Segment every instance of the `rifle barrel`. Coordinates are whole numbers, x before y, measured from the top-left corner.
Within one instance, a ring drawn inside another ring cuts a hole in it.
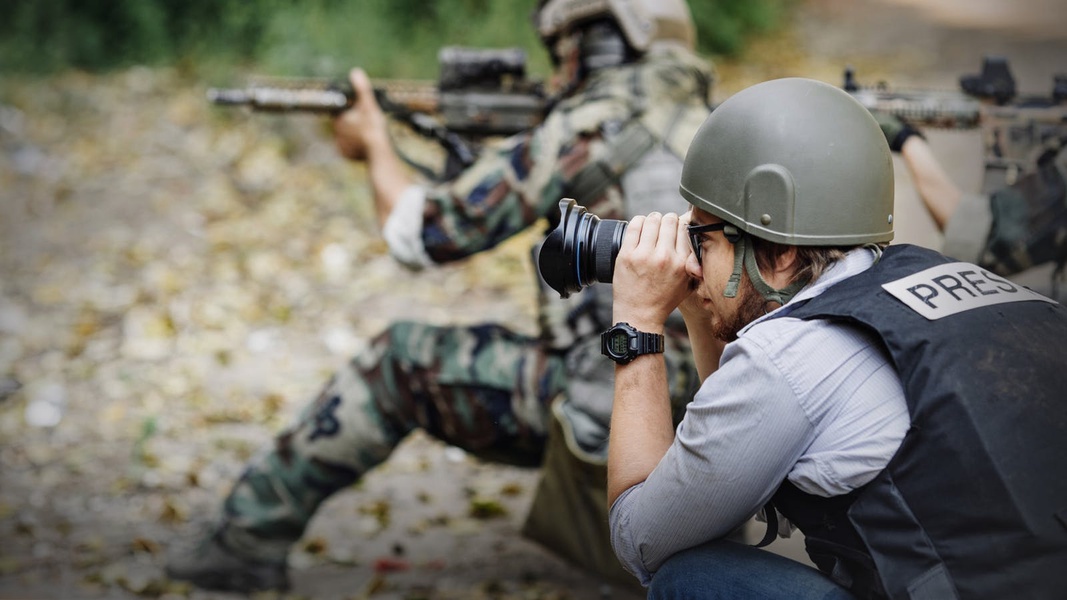
[[[245,89],[229,89],[209,88],[206,93],[209,101],[215,104],[224,105],[244,105],[250,103],[249,95]]]
[[[256,82],[244,88],[209,88],[206,93],[208,101],[218,105],[233,106],[247,106],[257,111],[276,112],[305,111],[310,112],[341,112],[354,102],[354,93],[348,84],[312,79],[286,79],[276,78]],[[376,89],[384,93],[386,98],[396,104],[405,107],[408,111],[432,113],[437,110],[438,94],[433,82],[414,80],[384,80]]]
[[[352,94],[338,89],[316,89],[264,87],[253,86],[241,89],[218,89],[214,88],[207,90],[207,97],[213,103],[232,106],[245,105],[259,111],[278,112],[300,111],[321,112],[339,112],[352,104]]]

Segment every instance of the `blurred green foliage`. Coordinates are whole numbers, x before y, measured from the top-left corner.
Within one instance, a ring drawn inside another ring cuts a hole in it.
[[[437,74],[437,48],[451,44],[492,47],[519,46],[527,49],[532,72],[547,73],[547,58],[532,28],[530,16],[538,0],[9,0],[0,1],[0,72],[45,74],[71,68],[96,72],[136,65],[175,65],[202,74],[248,67],[276,75],[335,75],[357,63],[374,76],[429,78]],[[736,53],[749,35],[767,32],[780,22],[791,0],[690,0],[702,52],[719,55]]]

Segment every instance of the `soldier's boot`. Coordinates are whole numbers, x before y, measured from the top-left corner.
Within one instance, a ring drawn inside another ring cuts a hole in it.
[[[285,561],[290,549],[301,537],[316,509],[326,498],[356,481],[360,473],[381,461],[368,460],[364,469],[349,456],[386,456],[386,451],[366,452],[367,440],[377,441],[376,431],[361,419],[369,398],[356,374],[343,369],[341,374],[329,383],[317,399],[307,407],[295,425],[278,436],[273,443],[251,460],[225,499],[218,518],[184,548],[176,548],[167,559],[166,574],[172,579],[190,582],[202,588],[250,593],[259,590],[286,589],[290,586]],[[342,383],[353,390],[353,401],[342,403]],[[392,447],[380,441],[373,449]],[[354,418],[346,416],[348,410],[356,414]]]
[[[290,585],[285,560],[266,560],[245,555],[229,547],[216,531],[201,538],[198,542],[172,552],[165,567],[166,574],[170,579],[186,581],[205,589],[246,593],[270,590],[288,590]]]

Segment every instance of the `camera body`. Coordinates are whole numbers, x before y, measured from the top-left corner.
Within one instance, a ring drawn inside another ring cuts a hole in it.
[[[547,236],[538,253],[538,269],[544,281],[564,298],[594,283],[611,283],[615,264],[628,221],[599,218],[590,213],[573,199],[565,198],[559,201],[560,221],[556,228]]]

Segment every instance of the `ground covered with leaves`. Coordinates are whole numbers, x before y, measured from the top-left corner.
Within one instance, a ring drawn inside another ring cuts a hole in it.
[[[533,331],[532,278],[526,237],[461,265],[413,275],[396,266],[378,235],[361,168],[338,158],[322,116],[277,117],[220,111],[205,103],[203,89],[168,71],[135,69],[107,77],[70,76],[11,84],[1,111],[0,216],[0,533],[0,590],[16,597],[121,597],[126,595],[202,594],[164,579],[161,568],[165,549],[211,516],[244,463],[315,393],[332,370],[396,318],[449,322],[499,321]],[[417,434],[384,466],[325,506],[292,560],[296,595],[431,597],[557,597],[578,590],[586,579],[518,534],[537,472],[481,464],[459,451]]]

